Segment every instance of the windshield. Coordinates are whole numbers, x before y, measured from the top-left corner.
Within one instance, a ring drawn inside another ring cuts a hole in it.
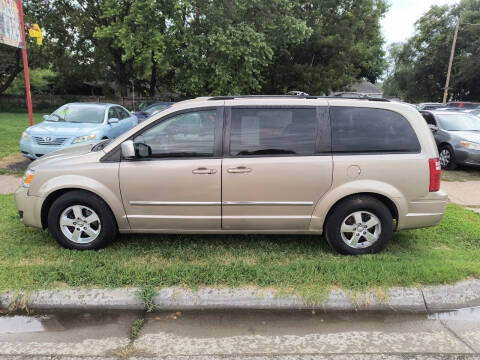
[[[480,119],[474,116],[467,114],[444,114],[438,115],[437,113],[437,117],[439,121],[441,126],[444,130],[451,131],[480,131]]]
[[[81,123],[103,123],[105,111],[105,107],[96,105],[89,106],[83,105],[65,105],[58,109],[48,117],[47,121],[58,122]]]
[[[149,115],[151,115],[155,112],[163,110],[167,108],[169,106],[164,104],[160,104],[158,105],[151,106],[143,110],[143,112]]]

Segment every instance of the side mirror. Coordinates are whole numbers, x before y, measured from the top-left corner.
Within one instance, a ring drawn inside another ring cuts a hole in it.
[[[134,145],[135,155],[136,157],[141,158],[146,158],[151,157],[152,153],[151,147],[143,143],[135,143]]]
[[[49,120],[50,116],[51,115],[43,115],[43,119],[46,121]]]
[[[111,124],[118,123],[119,121],[119,119],[117,118],[112,118],[108,120],[108,123]]]
[[[434,133],[438,131],[439,130],[438,126],[431,124],[427,125],[429,126],[430,130]]]
[[[122,157],[128,159],[136,158],[135,157],[135,149],[134,144],[132,140],[127,140],[121,144],[121,149]]]

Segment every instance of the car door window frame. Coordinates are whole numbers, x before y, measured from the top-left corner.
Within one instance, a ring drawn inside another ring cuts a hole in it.
[[[120,122],[122,120],[128,119],[130,116],[126,110],[125,110],[121,107],[120,106],[116,106],[116,108],[117,114],[122,116],[124,117],[119,118]]]
[[[327,105],[321,106],[283,105],[235,105],[225,107],[225,120],[223,142],[223,158],[251,158],[274,157],[294,157],[317,156],[327,156],[331,155],[331,130],[329,108]],[[315,139],[315,152],[311,154],[272,154],[250,155],[231,155],[230,151],[231,143],[232,119],[232,109],[266,109],[279,110],[286,109],[315,109],[317,128]]]
[[[134,140],[136,137],[141,135],[145,132],[161,123],[179,115],[204,111],[209,111],[216,110],[216,118],[214,132],[214,151],[212,156],[198,157],[199,156],[191,157],[158,157],[125,159],[120,154],[120,161],[157,161],[180,160],[205,159],[217,159],[222,158],[222,141],[223,143],[222,135],[223,131],[225,107],[221,106],[215,106],[211,107],[206,107],[192,108],[176,111],[178,112],[171,113],[159,119],[140,130],[125,140]],[[110,152],[114,153],[118,147],[120,149],[121,144]],[[107,160],[107,154],[104,158]]]

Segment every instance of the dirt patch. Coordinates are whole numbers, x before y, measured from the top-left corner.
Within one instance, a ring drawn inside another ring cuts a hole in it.
[[[0,174],[7,174],[11,175],[22,176],[28,166],[31,162],[31,160],[25,158],[19,153],[14,153],[0,159]]]

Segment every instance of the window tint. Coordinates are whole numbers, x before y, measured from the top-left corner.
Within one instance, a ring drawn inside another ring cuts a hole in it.
[[[110,107],[108,111],[108,119],[117,118],[120,120],[119,115],[117,112],[115,107]]]
[[[152,157],[156,158],[169,157],[206,157],[213,156],[214,152],[214,134],[216,119],[216,110],[201,111],[177,115],[159,123],[134,139],[134,143],[142,143],[148,145],[152,151]]]
[[[317,128],[316,109],[281,109],[267,108],[254,109],[234,108],[232,111],[232,117],[230,147],[230,155],[235,156],[243,156],[292,154],[307,155],[315,153]]]
[[[406,118],[395,112],[381,109],[346,107],[331,107],[331,113],[332,135],[332,148],[334,152],[360,152],[364,153],[373,152],[420,152],[420,145],[413,129]]]
[[[125,110],[120,107],[116,107],[116,110],[120,120],[124,119],[129,117],[129,115]]]
[[[423,113],[421,113],[424,119],[426,120],[427,124],[432,125],[436,125],[436,122],[432,114],[421,112]]]

